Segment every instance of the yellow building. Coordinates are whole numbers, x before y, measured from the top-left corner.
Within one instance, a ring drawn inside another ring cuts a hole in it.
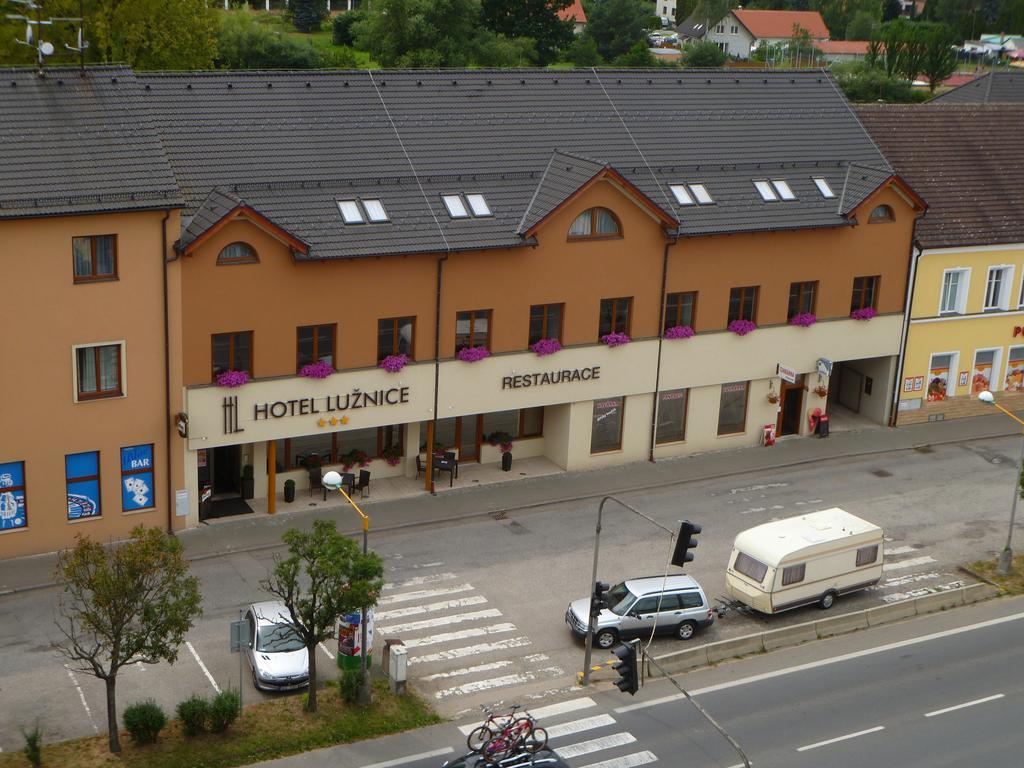
[[[934,105],[921,107],[887,106],[859,107],[860,117],[897,171],[928,201],[929,209],[916,228],[911,268],[911,289],[896,394],[896,421],[899,425],[981,414],[987,407],[977,401],[977,393],[988,390],[997,393],[1000,401],[1009,408],[1024,408],[1024,215],[1024,194],[1019,179],[1020,160],[1024,155],[1024,143],[1020,130],[993,130],[993,126],[1020,126],[1024,121],[1024,105]]]

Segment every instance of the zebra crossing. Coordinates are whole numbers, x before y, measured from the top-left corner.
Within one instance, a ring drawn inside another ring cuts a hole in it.
[[[544,653],[530,653],[531,639],[525,634],[469,582],[445,568],[443,561],[417,564],[401,563],[402,577],[386,582],[374,616],[377,638],[400,638],[408,652],[409,678],[413,686],[439,704],[448,701],[468,704],[459,697],[482,696],[525,684],[570,677],[570,673],[556,664]]]
[[[637,738],[621,726],[611,714],[605,713],[593,714],[588,711],[597,708],[597,703],[589,697],[580,697],[528,710],[547,732],[549,746],[573,768],[635,768],[657,762],[658,758],[652,751],[638,748]],[[465,737],[479,725],[478,721],[459,726],[460,733]]]
[[[884,555],[883,578],[877,586],[884,594],[880,597],[884,602],[889,603],[963,586],[964,581],[955,578],[951,581],[943,583],[943,578],[951,578],[955,574],[941,572],[935,569],[936,558],[922,553],[922,545],[907,545],[891,546],[891,540],[887,539],[883,549]]]

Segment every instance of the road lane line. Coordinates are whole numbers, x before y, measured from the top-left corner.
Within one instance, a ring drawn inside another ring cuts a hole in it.
[[[388,605],[400,602],[405,602],[443,596],[470,591],[474,589],[471,584],[466,583],[458,585],[436,589],[418,590],[404,593],[385,595],[379,598],[378,605]]]
[[[64,666],[74,686],[78,693],[81,702],[86,712],[95,734],[99,732],[98,727],[93,718],[91,710],[87,703],[83,692],[73,672],[66,663]]]
[[[885,730],[885,726],[879,726],[872,728],[837,737],[824,741],[800,747],[795,751],[802,752],[818,748],[824,746],[829,745],[872,733]]]
[[[526,646],[531,644],[531,639],[522,636],[502,640],[491,643],[485,643],[446,650],[420,656],[414,656],[408,657],[408,664],[419,664],[447,660],[451,660],[468,656]]]
[[[776,678],[906,647],[1019,620],[1024,619],[1024,612],[979,622],[975,624],[937,632],[833,657],[718,684],[690,691],[691,696],[706,694]],[[676,701],[685,698],[683,694],[674,694],[647,701],[618,707],[613,711],[620,714]]]
[[[435,584],[444,581],[452,580],[456,578],[456,574],[449,572],[433,574],[410,578],[400,582],[386,582],[383,586],[383,590],[388,591],[415,586],[419,586],[429,584]]]
[[[186,645],[197,662],[199,666],[214,689],[219,694],[221,690],[196,651],[190,641],[186,641]]]
[[[431,613],[487,603],[487,598],[482,595],[475,595],[422,605],[413,606],[386,611],[374,611],[375,621],[384,622],[398,618],[427,613]]]
[[[610,725],[614,725],[616,721],[609,714],[602,714],[590,717],[550,726],[544,726],[548,733],[549,739],[552,739]]]
[[[641,752],[614,758],[587,765],[583,768],[633,768],[655,762],[659,759],[651,751],[643,751]]]
[[[479,611],[461,613],[401,624],[380,625],[375,629],[379,633],[389,633],[393,635],[400,635],[412,632],[471,621],[501,617],[503,614],[497,609],[492,608]]]
[[[886,563],[883,566],[883,571],[887,572],[893,570],[897,570],[926,564],[936,562],[935,558],[928,556],[923,556],[901,561]]]
[[[594,752],[621,746],[635,742],[636,738],[630,733],[622,732],[566,746],[559,746],[558,755],[564,759],[582,756]]]
[[[391,768],[413,762],[429,758],[437,757],[449,754],[456,750],[451,747],[446,747],[438,749],[372,764],[364,766],[363,768]]]
[[[428,636],[428,637],[406,640],[404,644],[406,648],[417,648],[451,641],[455,641],[470,638],[516,631],[516,625],[506,622],[483,627],[473,628]]]
[[[924,717],[932,717],[954,711],[995,700],[1003,698],[1004,694],[1000,693],[991,696],[967,702],[957,705],[934,711],[925,714]]]

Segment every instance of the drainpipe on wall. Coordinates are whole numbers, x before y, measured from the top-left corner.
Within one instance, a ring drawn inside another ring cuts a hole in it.
[[[667,273],[669,248],[677,244],[679,236],[677,229],[671,242],[666,242],[663,253],[663,264],[661,286],[661,298],[659,314],[657,359],[655,386],[653,396],[652,418],[649,451],[649,461],[653,463],[656,461],[655,456],[656,434],[658,415],[661,361],[664,338],[663,334],[666,310]]]
[[[899,399],[902,389],[902,376],[911,316],[911,306],[914,291],[917,265],[922,249],[916,238],[916,227],[920,217],[916,217],[913,222],[906,294],[903,325],[893,385],[893,396],[888,423],[890,427],[895,427],[897,422]]]
[[[164,417],[165,425],[165,448],[167,459],[166,481],[167,485],[167,534],[174,534],[173,521],[175,512],[173,487],[171,467],[172,445],[172,437],[170,349],[169,328],[169,295],[167,267],[168,263],[177,259],[177,254],[168,259],[167,252],[167,239],[166,226],[171,213],[171,209],[166,209],[161,223],[161,252],[162,268],[164,331],[165,401]]]
[[[433,448],[436,432],[437,413],[439,401],[439,356],[440,342],[442,283],[443,263],[448,260],[450,250],[437,259],[435,318],[434,385],[432,419],[428,427],[426,455],[426,473],[425,490],[429,490],[432,495],[436,495],[436,490],[434,484],[433,461]]]

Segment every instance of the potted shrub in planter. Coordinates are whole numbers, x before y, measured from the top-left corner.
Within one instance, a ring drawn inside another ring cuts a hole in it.
[[[490,356],[489,350],[484,347],[464,347],[458,351],[457,358],[462,361],[471,363],[476,362]]]
[[[877,313],[875,309],[871,307],[865,307],[851,312],[850,319],[866,321],[871,319],[876,316]]]
[[[789,325],[803,327],[808,327],[812,325],[816,322],[816,316],[812,313],[798,313],[789,320]]]
[[[752,321],[744,319],[732,320],[728,325],[727,330],[741,336],[745,336],[757,328],[756,324]]]
[[[664,333],[664,338],[668,340],[682,339],[691,338],[695,333],[691,326],[685,325],[678,325],[667,328]]]
[[[252,464],[245,464],[242,469],[242,475],[241,486],[243,499],[248,500],[254,498],[254,470]]]
[[[231,370],[227,370],[219,374],[216,379],[217,385],[222,387],[233,388],[241,386],[245,384],[249,381],[249,375],[247,371],[243,370],[239,371]]]
[[[402,451],[400,447],[396,446],[389,446],[383,450],[381,456],[386,461],[389,466],[396,466],[400,464],[402,460]]]
[[[545,356],[553,354],[561,350],[562,346],[557,339],[548,339],[544,338],[536,342],[528,347],[538,356]]]
[[[397,373],[401,371],[409,361],[408,357],[404,354],[398,354],[396,355],[389,355],[385,357],[379,362],[378,366],[390,373]]]
[[[318,361],[316,362],[302,366],[299,372],[299,376],[303,377],[319,379],[324,379],[332,375],[335,371],[332,365],[324,361]]]
[[[289,503],[293,502],[295,497],[295,481],[289,477],[284,484],[284,500]]]
[[[601,342],[612,348],[625,345],[630,343],[630,337],[624,333],[614,332],[600,337]]]

